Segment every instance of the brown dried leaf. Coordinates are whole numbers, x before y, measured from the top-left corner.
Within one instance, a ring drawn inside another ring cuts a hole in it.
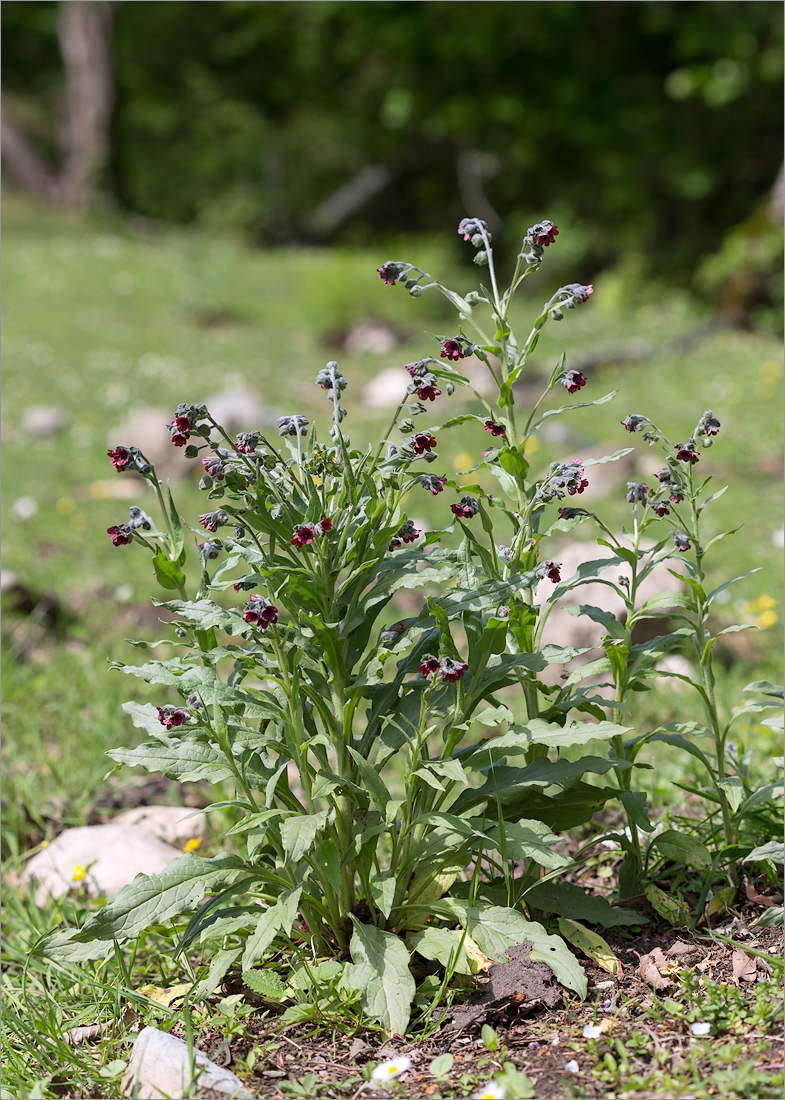
[[[749,982],[755,981],[757,974],[757,961],[755,957],[749,955],[741,949],[736,948],[733,952],[732,961],[733,982],[738,985],[739,979]]]
[[[657,947],[647,954],[641,956],[637,972],[640,978],[657,991],[670,988],[673,984],[668,976],[660,972],[667,970],[670,964],[661,949]]]
[[[615,1025],[615,1020],[606,1017],[601,1020],[598,1026],[602,1034],[607,1034],[611,1032]]]
[[[111,1022],[104,1022],[106,1023],[74,1027],[65,1033],[64,1038],[69,1045],[78,1045],[91,1042],[95,1042],[111,1032],[112,1026]]]
[[[754,903],[762,905],[767,908],[781,905],[783,901],[783,896],[777,893],[769,895],[759,894],[749,880],[745,880],[745,890],[747,898]]]

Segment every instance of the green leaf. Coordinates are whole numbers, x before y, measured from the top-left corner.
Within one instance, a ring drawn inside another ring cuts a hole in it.
[[[276,972],[269,969],[251,969],[243,972],[243,981],[251,990],[271,1001],[279,1002],[285,999],[286,993],[284,984]]]
[[[754,692],[775,698],[782,701],[785,690],[782,685],[776,685],[766,680],[760,680],[751,683],[745,686],[744,692]]]
[[[449,1053],[445,1053],[438,1056],[429,1063],[428,1070],[437,1080],[448,1076],[454,1063],[454,1056]]]
[[[651,847],[657,847],[666,858],[685,864],[690,867],[710,867],[712,863],[712,857],[707,847],[693,837],[670,828],[657,835],[651,842]]]
[[[651,884],[645,888],[645,896],[657,913],[672,925],[678,927],[687,927],[690,923],[690,913],[688,908],[681,897],[677,894],[669,895],[653,884]]]
[[[570,858],[552,850],[549,845],[557,843],[559,838],[554,834],[541,822],[534,820],[524,820],[519,823],[510,822],[486,827],[486,834],[498,851],[506,851],[507,858],[518,860],[531,858],[540,865],[549,869],[568,868],[572,862]]]
[[[231,777],[233,773],[222,753],[205,742],[171,738],[164,742],[148,742],[136,748],[120,748],[108,751],[106,755],[117,762],[131,766],[140,766],[149,771],[159,771],[168,778],[180,782],[197,782],[202,780],[217,783]]]
[[[743,781],[738,777],[732,777],[724,779],[717,780],[717,785],[723,790],[730,805],[732,812],[736,812],[744,799],[745,795]]]
[[[578,922],[570,919],[559,918],[558,923],[559,929],[563,936],[575,947],[595,962],[605,971],[618,976],[621,972],[621,963],[605,940],[596,933],[586,928]]]
[[[174,503],[170,487],[167,483],[167,497],[174,540],[173,554],[176,561],[180,564],[182,564],[184,557],[183,553],[184,549],[184,534],[181,520]]]
[[[647,797],[644,792],[636,791],[622,791],[619,796],[627,814],[637,826],[647,832],[651,832],[654,827],[650,820],[647,807]]]
[[[185,575],[176,562],[169,560],[159,548],[152,558],[152,562],[157,580],[164,589],[175,590],[181,589],[184,585],[186,580]]]
[[[538,909],[570,918],[576,918],[609,928],[631,925],[642,925],[648,922],[648,916],[627,908],[615,908],[603,897],[588,894],[578,885],[563,881],[549,881],[527,889],[525,895],[526,902]]]
[[[782,840],[772,840],[761,846],[757,847],[746,856],[743,860],[744,863],[768,860],[778,864],[785,864],[785,845]]]
[[[361,993],[361,1004],[368,1016],[377,1021],[390,1033],[404,1035],[408,1026],[412,1001],[417,990],[409,968],[409,952],[401,940],[394,934],[361,924],[352,914],[354,929],[350,945],[352,963],[346,970],[346,983]]]
[[[252,969],[280,931],[288,934],[297,916],[302,887],[298,887],[281,896],[277,902],[264,911],[257,922],[255,930],[246,942],[241,964],[243,972]]]
[[[539,744],[559,748],[577,745],[583,745],[595,739],[609,740],[614,737],[623,735],[630,732],[631,728],[606,721],[594,723],[576,723],[563,727],[534,718],[523,728],[528,730],[530,739],[533,744]]]
[[[371,891],[374,901],[385,918],[389,918],[393,906],[397,882],[396,876],[388,876],[384,878],[377,877],[371,881]]]
[[[89,943],[96,940],[126,939],[135,937],[153,924],[160,924],[195,907],[208,891],[214,891],[234,878],[244,868],[240,857],[224,853],[209,859],[189,853],[174,860],[158,875],[137,875],[133,881],[118,892],[105,907],[87,921],[86,926],[72,938],[79,943]]]
[[[467,942],[474,946],[475,952],[480,950],[468,934],[460,930],[430,927],[411,936],[409,941],[413,949],[428,960],[437,961],[447,969],[451,969],[456,973],[467,975],[475,975],[488,967],[480,965],[480,957],[475,953],[474,957],[466,950]]]
[[[561,984],[576,991],[583,1000],[587,994],[587,980],[582,968],[561,938],[549,935],[539,923],[527,921],[523,915],[515,910],[504,907],[490,906],[472,906],[452,898],[433,906],[438,911],[443,911],[460,921],[484,953],[498,961],[502,961],[507,948],[528,941],[532,943],[531,959],[535,961],[545,962],[554,972]]]
[[[358,752],[351,745],[348,750],[359,770],[362,783],[367,790],[372,804],[384,816],[387,805],[392,796],[375,768]]]
[[[197,984],[190,997],[191,1004],[201,1000],[211,995],[225,976],[227,972],[238,960],[243,948],[239,946],[219,950],[211,960],[209,970],[205,978]]]
[[[774,906],[766,909],[754,922],[753,927],[780,927],[785,919],[785,909],[781,906]]]
[[[306,852],[310,850],[317,835],[326,826],[329,810],[324,810],[315,814],[307,815],[294,815],[281,822],[280,827],[281,838],[285,853],[294,862],[299,861]]]

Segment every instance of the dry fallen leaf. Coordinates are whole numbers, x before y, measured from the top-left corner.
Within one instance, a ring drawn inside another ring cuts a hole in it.
[[[738,985],[739,979],[749,982],[755,981],[757,974],[757,961],[755,957],[747,954],[741,949],[734,949],[732,957],[732,961],[733,981]]]
[[[777,893],[769,895],[760,894],[748,880],[745,880],[745,890],[747,898],[754,903],[760,904],[767,908],[781,905],[783,901],[783,896]]]
[[[607,1034],[611,1032],[615,1025],[615,1020],[606,1017],[601,1020],[598,1026],[602,1034]]]
[[[170,987],[158,987],[153,984],[149,984],[141,987],[136,991],[145,996],[151,1000],[166,1007],[170,1007],[176,1002],[182,1002],[187,994],[192,988],[192,983],[181,983]]]
[[[477,943],[468,935],[468,934],[464,937],[463,944],[463,948],[469,959],[472,972],[475,974],[483,970],[488,970],[495,962],[484,954]]]
[[[638,976],[655,990],[662,990],[670,988],[673,984],[670,979],[663,973],[670,965],[661,949],[657,947],[645,955],[641,956],[637,970]]]
[[[559,918],[558,924],[560,932],[571,944],[597,963],[603,970],[618,977],[622,976],[622,964],[605,940],[600,936],[574,920]]]

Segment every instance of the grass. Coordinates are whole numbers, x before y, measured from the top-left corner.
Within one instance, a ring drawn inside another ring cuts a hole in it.
[[[53,593],[68,615],[59,625],[11,609],[4,617],[3,851],[6,871],[17,871],[38,844],[66,824],[82,824],[104,787],[105,751],[135,736],[119,705],[131,694],[143,700],[145,688],[106,671],[106,659],[141,660],[122,638],[153,639],[162,630],[148,600],[156,591],[145,555],[112,549],[104,529],[124,519],[128,501],[114,497],[121,479],[108,468],[106,446],[133,442],[112,432],[134,410],[206,399],[228,389],[251,389],[267,409],[266,425],[284,411],[324,417],[328,405],[311,379],[334,356],[352,385],[346,400],[354,442],[374,438],[388,417],[362,404],[365,387],[378,372],[433,352],[431,333],[451,334],[455,321],[439,297],[411,301],[402,289],[381,286],[373,270],[388,255],[324,251],[254,252],[233,239],[112,222],[80,224],[9,195],[4,204],[4,363],[3,566],[34,594]],[[782,505],[779,485],[782,371],[779,345],[771,334],[715,330],[691,300],[677,294],[628,288],[623,272],[601,274],[591,303],[546,329],[532,362],[532,376],[546,374],[559,356],[599,348],[586,399],[617,388],[616,401],[562,418],[529,455],[534,464],[630,444],[618,421],[631,410],[652,415],[673,438],[684,438],[706,407],[722,420],[723,434],[704,460],[718,484],[731,487],[711,511],[715,531],[744,524],[709,564],[714,584],[754,568],[759,571],[730,590],[717,619],[755,623],[761,629],[740,648],[726,651],[718,695],[728,710],[751,679],[781,680]],[[167,987],[189,979],[188,965],[170,958],[174,927],[144,939],[128,972],[112,964],[59,965],[28,958],[33,943],[53,925],[80,921],[86,910],[78,895],[41,910],[22,891],[6,890],[6,1067],[2,1096],[116,1095],[129,1040],[122,1013],[129,1001],[146,1022],[177,1029],[183,1018],[138,994],[143,985]],[[750,1046],[755,1028],[673,1053],[643,1058],[645,1027],[663,1026],[662,1009],[649,1003],[621,1037],[597,1045],[588,1077],[555,1076],[562,1095],[774,1096],[779,1085]],[[257,1041],[249,1029],[247,1002],[228,994],[194,1009],[200,1035],[214,1031],[236,1044],[236,1068],[250,1078],[287,1048],[274,1029]],[[702,813],[677,785],[695,786],[691,760],[663,750],[652,755],[651,792],[665,809],[665,824],[705,830]],[[399,242],[387,253],[415,260],[463,293],[477,273],[438,242]],[[337,347],[347,329],[370,316],[395,327],[402,342],[386,356],[347,353]],[[693,701],[659,688],[642,701],[638,722],[696,717]],[[446,433],[439,450],[449,469],[464,469],[488,440],[479,428]],[[555,262],[542,268],[517,306],[518,318],[532,318],[556,285],[574,277]],[[451,1073],[442,1095],[467,1096],[495,1071],[485,1050]],[[282,1085],[275,1095],[353,1095],[368,1069],[343,1074],[340,1086],[325,1079]],[[753,780],[762,781],[779,746],[775,732],[754,724],[743,735],[752,746]],[[89,1049],[65,1043],[66,1029],[93,1021],[117,1025],[122,1042],[109,1034]],[[328,1030],[340,1061],[344,1034],[358,1030],[357,1012],[338,998]],[[24,427],[35,406],[55,406],[64,426],[49,436]],[[175,488],[182,512],[193,519],[205,506],[192,478]],[[596,505],[618,527],[626,520],[623,491],[616,490]],[[626,363],[621,353],[632,339],[648,344],[644,358]],[[777,1002],[774,978],[754,987],[761,1004]],[[327,989],[312,1014],[324,1019],[332,995]],[[705,333],[692,344],[673,344],[702,325]],[[577,1055],[587,1046],[559,1025]],[[648,454],[634,476],[646,478]],[[403,1079],[396,1095],[410,1095]]]

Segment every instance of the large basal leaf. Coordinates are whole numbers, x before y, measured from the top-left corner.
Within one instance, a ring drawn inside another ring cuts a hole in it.
[[[279,932],[288,933],[297,916],[302,887],[298,887],[284,895],[273,905],[263,912],[256,924],[256,928],[245,944],[241,965],[243,971],[251,969],[259,960]]]
[[[135,937],[151,925],[164,922],[195,907],[208,891],[214,891],[233,879],[243,868],[243,862],[239,857],[225,853],[208,859],[190,853],[174,860],[158,876],[139,875],[113,897],[107,905],[88,921],[81,931],[72,935],[73,942],[78,944]]]
[[[446,968],[452,968],[457,974],[474,975],[488,969],[492,962],[481,950],[478,945],[468,934],[458,930],[431,927],[410,937],[411,947],[426,959],[439,962]]]
[[[108,751],[107,755],[117,762],[131,766],[141,766],[150,771],[159,771],[168,778],[181,782],[196,782],[202,780],[217,783],[231,777],[233,773],[222,753],[204,742],[188,741],[173,738],[165,742],[149,742],[135,748],[120,748]]]
[[[354,930],[350,945],[352,965],[347,967],[345,979],[350,988],[360,991],[362,1008],[369,1016],[380,1023],[389,1033],[404,1035],[409,1022],[411,1006],[416,987],[409,969],[409,952],[403,942],[395,935],[360,923],[353,916]]]
[[[609,928],[631,925],[641,925],[648,922],[648,917],[634,910],[623,908],[614,908],[605,898],[588,894],[579,886],[573,883],[558,881],[549,881],[534,886],[526,891],[525,900],[536,909],[568,918],[578,919]]]
[[[710,867],[712,863],[712,855],[706,846],[695,838],[674,829],[669,829],[658,834],[651,842],[651,846],[657,848],[667,858],[683,864],[689,867]]]
[[[280,833],[285,853],[294,862],[299,861],[306,852],[311,849],[318,833],[326,827],[329,810],[324,810],[315,814],[302,816],[298,815],[292,816],[281,822],[280,827]]]
[[[556,832],[575,827],[587,821],[609,801],[619,797],[618,789],[596,787],[579,781],[557,795],[544,794],[541,790],[530,787],[517,799],[503,806],[504,819],[514,820],[524,816],[542,821]],[[485,816],[493,814],[495,809],[494,802],[490,800],[486,803]]]
[[[497,961],[502,961],[507,948],[529,940],[532,944],[531,959],[546,963],[552,970],[561,984],[577,992],[583,1000],[587,992],[587,980],[582,968],[561,937],[549,935],[540,923],[529,921],[518,911],[504,907],[492,906],[472,906],[454,899],[449,899],[434,907],[460,921],[485,954]]]

